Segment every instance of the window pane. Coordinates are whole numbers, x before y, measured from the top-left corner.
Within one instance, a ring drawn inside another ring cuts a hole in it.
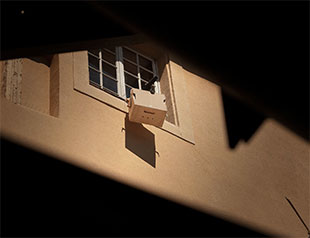
[[[129,98],[130,96],[130,92],[131,88],[127,86],[126,87],[126,97]]]
[[[90,83],[92,84],[96,84],[94,85],[100,87],[100,73],[90,68],[89,69],[89,75]]]
[[[112,64],[115,65],[115,55],[114,55],[111,53],[105,50],[102,50],[102,59],[103,59]]]
[[[123,48],[123,57],[127,59],[131,60],[131,61],[136,63],[136,54],[133,52],[123,47],[122,50]]]
[[[116,78],[116,68],[113,68],[115,67],[109,65],[106,63],[102,62],[102,69],[103,73],[104,73],[114,78],[115,80]]]
[[[90,52],[98,57],[99,57],[99,50],[97,49],[95,50],[89,50],[89,52]]]
[[[135,88],[139,88],[138,83],[138,79],[134,77],[133,77],[130,75],[126,73],[125,74],[125,83]]]
[[[152,61],[151,61],[147,59],[142,56],[139,55],[139,65],[140,65],[149,70],[152,71]]]
[[[124,61],[124,69],[129,72],[135,75],[137,75],[138,71],[137,73],[137,66],[125,60]]]
[[[99,59],[89,54],[88,55],[89,65],[98,70],[99,70]]]
[[[103,75],[103,86],[106,88],[111,90],[117,94],[117,82]]]
[[[141,68],[140,67],[140,72],[141,78],[142,78],[147,81],[151,80],[153,78],[153,74],[148,72],[149,71],[144,70]]]

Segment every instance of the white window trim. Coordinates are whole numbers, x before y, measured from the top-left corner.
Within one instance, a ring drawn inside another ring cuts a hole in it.
[[[192,125],[191,116],[189,105],[187,99],[186,85],[185,79],[183,73],[183,67],[170,60],[169,61],[168,65],[170,74],[169,78],[170,82],[173,87],[172,93],[174,94],[178,121],[178,125],[175,125],[165,120],[163,125],[160,129],[166,131],[175,136],[192,144],[195,144]],[[73,61],[73,65],[74,89],[80,92],[98,100],[112,107],[125,113],[128,113],[127,103],[122,99],[112,95],[109,93],[93,86],[89,84],[88,59],[88,52],[86,51],[72,53]]]
[[[116,56],[117,78],[119,79],[118,82],[118,90],[119,90],[118,94],[119,94],[121,98],[126,99],[126,92],[125,79],[124,72],[123,57],[122,50],[118,47],[116,47]]]
[[[136,62],[138,63],[135,63],[128,59],[125,59],[132,63],[136,65],[137,65],[138,71],[138,76],[139,82],[138,80],[139,86],[140,89],[141,87],[141,83],[140,68],[141,68],[146,71],[150,73],[153,73],[153,75],[158,77],[158,70],[157,65],[155,60],[142,54],[131,48],[124,46],[121,48],[125,48],[135,53],[136,53]],[[139,64],[139,55],[140,55],[145,58],[151,61],[152,63],[152,67],[154,72],[152,72],[149,70],[145,68]],[[159,85],[158,80],[154,82],[155,87],[155,91],[156,93],[160,93],[160,89]]]

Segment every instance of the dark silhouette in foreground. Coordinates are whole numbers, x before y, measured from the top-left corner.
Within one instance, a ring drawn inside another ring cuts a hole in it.
[[[1,235],[18,237],[31,236],[74,236],[78,237],[85,236],[181,236],[254,237],[267,236],[259,232],[222,219],[175,203],[133,188],[87,171],[17,144],[3,138],[1,138],[1,229]]]

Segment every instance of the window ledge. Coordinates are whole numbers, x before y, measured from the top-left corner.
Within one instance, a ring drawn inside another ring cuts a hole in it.
[[[127,103],[123,100],[114,96],[113,96],[106,92],[102,90],[96,88],[90,85],[84,86],[85,87],[80,87],[80,85],[76,85],[75,83],[74,88],[74,89],[80,93],[84,94],[90,97],[94,98],[94,99],[106,104],[107,105],[112,107],[125,113],[128,113],[128,110]]]
[[[85,85],[84,87],[78,84],[75,84],[74,87],[75,90],[81,93],[91,97],[104,103],[107,105],[112,107],[125,113],[128,113],[128,110],[127,103],[121,99],[111,95],[108,93],[104,91],[94,87],[90,85]],[[161,127],[156,127],[178,137],[179,138],[184,140],[190,143],[195,144],[194,139],[193,137],[182,132],[181,128],[165,120],[163,126]]]
[[[73,53],[73,58],[74,90],[91,97],[112,107],[125,113],[128,113],[128,109],[127,104],[124,100],[110,94],[89,84],[88,66],[87,51]],[[192,129],[191,123],[186,116],[188,115],[188,106],[185,100],[186,98],[184,91],[184,85],[177,86],[179,85],[175,81],[174,85],[181,93],[175,96],[184,99],[181,101],[177,100],[178,105],[183,105],[183,111],[179,109],[179,114],[182,116],[180,122],[180,126],[177,126],[165,120],[162,127],[157,127],[179,138],[192,144],[195,144]],[[183,77],[182,72],[183,68],[179,67],[180,69],[176,71],[179,74],[174,76],[177,78]],[[182,108],[181,106],[178,108]]]

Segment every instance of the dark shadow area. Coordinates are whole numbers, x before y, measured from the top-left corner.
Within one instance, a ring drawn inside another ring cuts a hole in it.
[[[221,86],[228,94],[262,114],[279,122],[309,142],[309,1],[240,1],[236,2],[226,1],[194,1],[190,2],[152,1],[139,1],[131,2],[113,1],[43,2],[31,2],[1,1],[1,59],[38,56],[89,49],[93,49],[115,45],[130,45],[144,42],[149,37],[190,64],[181,64],[185,68]],[[100,22],[100,28],[105,30],[98,30],[97,22]]]
[[[49,67],[50,67],[53,57],[53,55],[47,55],[43,56],[38,56],[30,57],[28,58],[38,63],[41,63]]]
[[[180,64],[186,69],[209,80],[223,88],[230,96],[269,118],[274,119],[297,134],[308,142],[310,141],[309,132],[309,1],[288,1],[284,2],[266,1],[198,1],[173,3],[174,2],[136,2],[132,3],[120,2],[113,4],[102,2],[96,2],[97,8],[108,10],[122,22],[129,23],[165,47],[176,56],[172,60],[177,59],[186,63]],[[159,19],[153,16],[160,12]],[[142,12],[141,9],[150,9]]]
[[[125,118],[125,147],[150,165],[155,168],[156,167],[155,144],[155,138],[154,134],[147,129],[141,124],[138,123],[130,122],[128,118],[128,113]]]
[[[50,236],[72,236],[76,237],[91,236],[203,236],[230,237],[258,237],[267,236],[259,232],[219,218],[175,203],[133,188],[87,171],[33,150],[19,145],[1,137],[1,237]]]
[[[265,117],[251,108],[239,101],[229,95],[222,89],[221,92],[223,103],[225,118],[228,140],[230,148],[235,148],[238,143],[241,139],[247,142],[256,131],[265,119]]]
[[[97,9],[91,6],[90,2],[84,1],[73,2],[71,1],[2,1],[1,4],[1,60],[25,57],[35,57],[59,53],[101,48],[106,42],[101,39],[108,39],[108,45],[113,45],[118,44],[117,39],[125,37],[124,41],[127,42],[133,40],[134,42],[141,40],[134,37],[136,32],[127,29],[109,18],[98,13]],[[100,22],[100,27],[106,30],[98,30],[97,22]]]

